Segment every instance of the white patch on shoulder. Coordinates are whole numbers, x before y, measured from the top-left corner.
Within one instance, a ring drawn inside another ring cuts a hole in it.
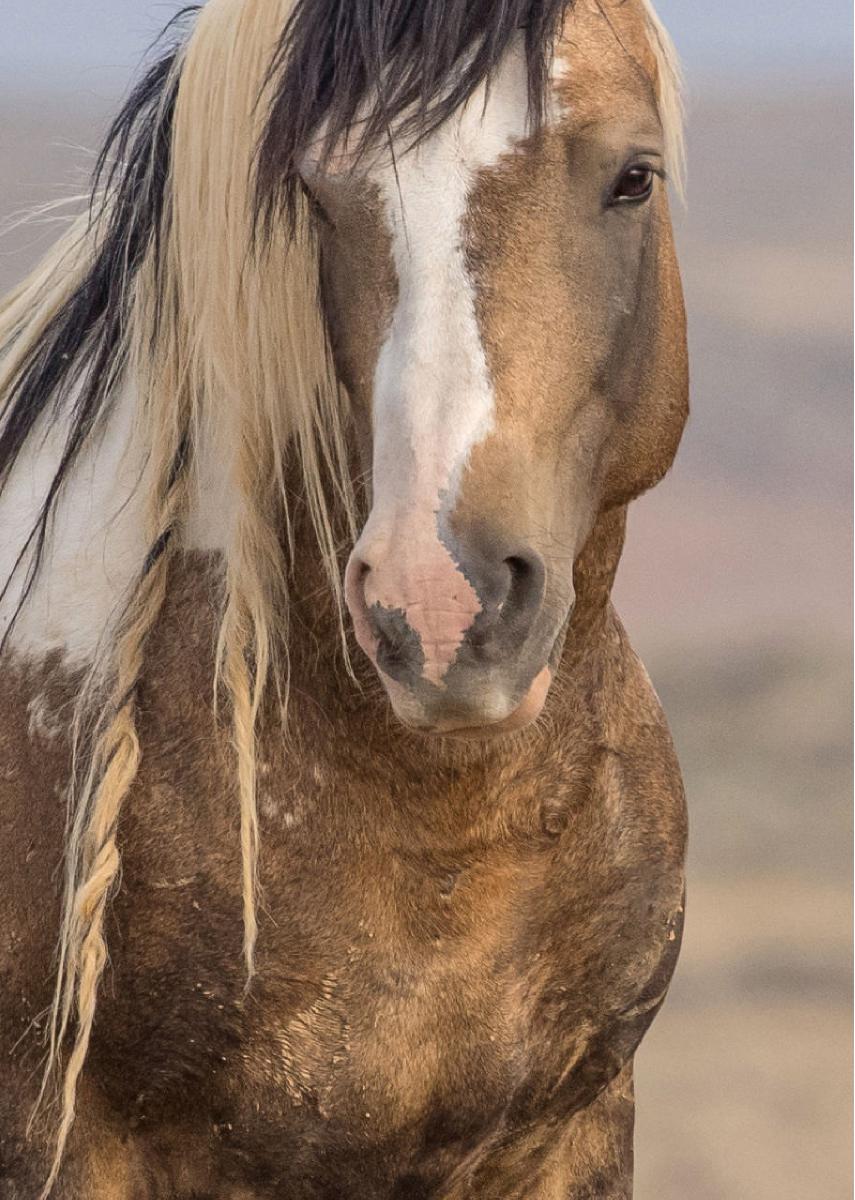
[[[142,562],[146,551],[143,518],[144,490],[139,486],[145,459],[132,438],[135,395],[127,385],[120,392],[107,425],[78,461],[59,497],[37,580],[15,623],[8,645],[17,656],[38,660],[55,650],[63,653],[65,664],[73,668],[91,662],[101,639]],[[45,432],[38,428],[26,444],[0,496],[0,586],[6,583],[33,527],[63,452],[68,425],[60,418]],[[22,596],[30,555],[29,551],[16,571],[0,605],[0,637],[5,632]]]
[[[17,657],[39,661],[52,652],[62,652],[64,665],[72,669],[90,664],[119,614],[143,563],[148,549],[146,527],[149,481],[145,471],[146,456],[135,431],[136,390],[128,380],[121,386],[106,424],[80,458],[61,493],[36,582],[15,621],[7,646]],[[25,446],[0,496],[0,589],[10,576],[38,516],[64,449],[68,426],[65,420],[57,419],[46,432],[37,427]],[[212,552],[225,551],[234,507],[227,471],[216,467],[214,452],[203,449],[196,466],[196,484],[183,541],[187,548]],[[4,634],[17,609],[24,588],[30,556],[29,550],[19,565],[0,604],[0,638]]]

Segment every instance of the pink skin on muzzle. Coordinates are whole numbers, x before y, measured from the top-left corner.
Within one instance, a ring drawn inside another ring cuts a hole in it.
[[[377,643],[369,622],[368,611],[376,603],[389,610],[401,610],[410,628],[419,636],[424,657],[423,677],[440,688],[467,633],[482,610],[478,595],[436,534],[435,514],[431,513],[429,520],[406,519],[390,536],[369,531],[370,523],[351,555],[345,578],[345,595],[359,644],[376,666]]]

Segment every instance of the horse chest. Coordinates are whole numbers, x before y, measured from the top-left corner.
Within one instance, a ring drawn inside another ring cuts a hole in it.
[[[236,1161],[293,1188],[330,1176],[339,1190],[354,1186],[350,1176],[376,1177],[376,1194],[408,1169],[446,1170],[496,1131],[520,1092],[546,1095],[590,1035],[590,1012],[607,1013],[627,988],[624,947],[644,956],[644,938],[637,935],[636,895],[622,896],[593,868],[571,884],[561,835],[537,829],[490,838],[431,839],[417,822],[352,823],[345,829],[326,810],[288,803],[263,806],[263,913],[257,973],[247,994],[241,972],[239,898],[233,887],[223,887],[226,831],[221,829],[222,847],[192,864],[191,846],[160,847],[154,879],[148,848],[141,850],[149,879],[134,881],[134,848],[126,853],[126,959],[116,958],[117,984],[102,1027],[113,1050],[107,1074],[117,1073],[124,1106],[136,1107],[142,1123],[175,1118],[170,1109],[198,1114],[190,1137],[210,1147],[212,1130],[225,1161]],[[588,841],[603,833],[582,819],[574,833],[578,854],[591,857]],[[123,1030],[135,1031],[135,1046],[122,1053]],[[610,892],[609,906],[599,909],[598,893]],[[646,936],[658,939],[654,918]]]
[[[526,1039],[526,972],[518,917],[529,909],[527,896],[543,884],[538,864],[512,862],[504,852],[462,864],[361,845],[348,852],[321,839],[311,847],[300,838],[265,879],[263,919],[256,974],[248,994],[243,994],[239,945],[227,938],[219,954],[221,971],[203,968],[197,935],[189,938],[176,968],[184,1001],[175,1013],[179,1056],[206,1058],[212,1067],[211,1104],[234,1130],[255,1130],[262,1141],[344,1140],[368,1150],[412,1139],[412,1130],[447,1120],[462,1132],[484,1127],[521,1079]],[[215,941],[216,920],[204,940]],[[229,940],[234,960],[224,961]],[[164,924],[152,914],[148,927]],[[164,1044],[162,1058],[174,1057]]]
[[[263,988],[241,1049],[240,1064],[228,1086],[241,1111],[247,1112],[247,1098],[267,1094],[265,1122],[301,1141],[309,1133],[322,1141],[330,1154],[345,1145],[359,1146],[361,1155],[382,1152],[405,1160],[415,1153],[429,1126],[443,1127],[443,1136],[451,1139],[486,1130],[496,1111],[518,1083],[521,1073],[517,1060],[526,1040],[517,994],[522,975],[510,964],[499,968],[466,940],[454,950],[445,947],[439,935],[435,947],[414,953],[391,952],[370,928],[370,918],[361,929],[349,929],[348,945],[316,957],[317,966],[295,991],[293,979]]]

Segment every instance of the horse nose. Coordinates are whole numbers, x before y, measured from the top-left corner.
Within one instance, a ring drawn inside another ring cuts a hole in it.
[[[358,640],[384,673],[401,684],[412,684],[422,678],[439,684],[453,664],[494,665],[518,651],[542,604],[546,573],[542,557],[530,547],[506,547],[495,537],[456,539],[451,548],[438,542],[414,555],[412,546],[385,541],[357,547],[347,568],[346,593]]]

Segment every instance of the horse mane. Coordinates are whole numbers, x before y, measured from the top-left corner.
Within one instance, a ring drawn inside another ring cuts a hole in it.
[[[149,635],[158,619],[187,515],[205,470],[199,448],[206,446],[229,473],[237,508],[230,514],[222,570],[222,604],[214,686],[223,690],[230,705],[240,806],[246,966],[251,978],[254,962],[256,869],[255,740],[261,702],[271,678],[287,700],[287,639],[278,633],[287,619],[293,508],[285,482],[286,460],[296,465],[321,560],[341,614],[338,533],[342,518],[355,533],[356,509],[347,461],[347,414],[332,367],[319,293],[319,269],[310,204],[302,189],[297,165],[314,138],[326,156],[355,127],[357,152],[397,136],[413,144],[429,134],[486,82],[514,38],[522,37],[528,66],[530,120],[542,119],[551,48],[558,22],[572,0],[298,0],[209,0],[202,8],[186,10],[171,31],[193,24],[150,68],[114,120],[98,159],[90,207],[21,286],[0,305],[0,490],[8,480],[23,448],[39,429],[62,417],[69,433],[38,517],[11,574],[24,573],[18,612],[33,588],[49,544],[51,521],[65,483],[109,416],[119,381],[127,374],[137,385],[136,433],[145,451],[144,489],[149,550],[83,687],[74,732],[76,762],[66,850],[65,897],[44,1092],[70,1030],[74,1035],[62,1082],[62,1115],[45,1197],[54,1186],[74,1117],[76,1087],[88,1050],[99,983],[107,957],[103,917],[120,873],[117,820],[140,763],[135,704]],[[679,91],[671,44],[649,9],[663,123],[679,168]],[[0,601],[11,585],[0,579]]]
[[[127,357],[126,331],[130,314],[133,285],[151,241],[161,226],[170,157],[170,130],[176,91],[174,50],[164,56],[145,74],[112,124],[96,164],[89,217],[78,219],[37,269],[0,307],[0,401],[3,405],[0,432],[0,489],[4,486],[27,439],[48,414],[69,409],[69,430],[63,453],[32,531],[12,574],[23,568],[26,551],[31,551],[18,609],[25,603],[43,559],[51,514],[64,484],[94,428],[108,411],[115,384]],[[14,619],[4,633],[4,643],[11,634]],[[12,578],[3,581],[4,593]]]
[[[62,454],[36,522],[13,570],[26,573],[17,616],[44,565],[52,519],[67,480],[110,415],[118,382],[127,374],[137,389],[136,427],[147,461],[139,486],[146,501],[149,551],[83,685],[73,728],[75,763],[66,846],[65,894],[44,1093],[70,1030],[74,1034],[62,1081],[62,1115],[46,1196],[55,1183],[74,1116],[77,1082],[87,1055],[100,979],[107,957],[104,923],[107,902],[119,879],[117,820],[140,763],[135,707],[148,638],[159,616],[193,496],[201,486],[203,445],[229,475],[237,506],[229,518],[222,570],[222,605],[214,685],[230,703],[240,808],[246,964],[252,975],[256,925],[255,732],[265,684],[274,675],[285,700],[287,681],[288,545],[294,505],[285,486],[286,454],[299,464],[303,483],[299,501],[309,512],[332,591],[339,597],[338,541],[330,511],[330,497],[347,520],[354,512],[344,435],[345,411],[331,364],[319,295],[319,270],[307,207],[301,202],[291,226],[269,231],[263,246],[255,245],[252,201],[255,151],[261,130],[265,78],[292,0],[212,0],[195,15],[192,34],[155,62],[113,123],[100,157],[90,209],[0,309],[0,486],[6,483],[24,446],[48,422],[63,420],[68,430]]]

